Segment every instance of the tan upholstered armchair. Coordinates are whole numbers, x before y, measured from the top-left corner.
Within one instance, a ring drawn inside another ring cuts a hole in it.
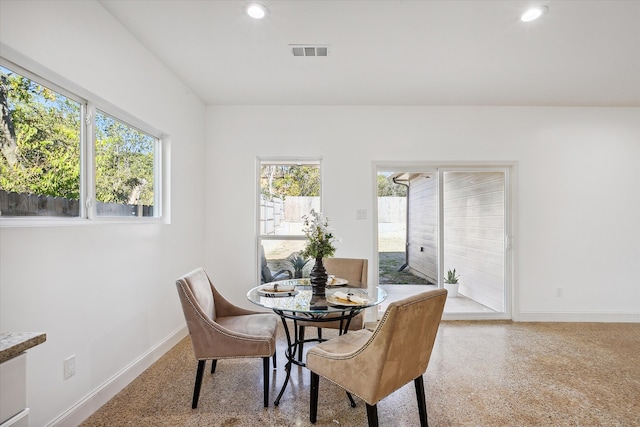
[[[350,283],[346,286],[367,288],[368,263],[368,259],[334,258],[326,258],[323,261],[327,274],[331,274],[338,278],[346,279]],[[298,331],[301,342],[298,349],[298,359],[302,361],[303,349],[303,342],[306,326],[311,326],[318,327],[318,338],[322,338],[321,328],[340,329],[340,321],[325,322],[321,323],[321,327],[318,326],[318,322],[312,322],[298,321]],[[364,311],[351,319],[349,326],[349,330],[358,330],[364,328]]]
[[[178,279],[176,283],[194,350],[198,363],[192,405],[196,409],[206,360],[212,360],[211,374],[215,372],[217,359],[260,357],[263,359],[264,387],[264,407],[268,407],[269,375],[269,358],[273,356],[275,365],[276,334],[278,317],[270,313],[260,313],[237,307],[225,299],[216,289],[203,269],[199,268]]]
[[[366,402],[369,427],[378,425],[377,406],[378,402],[412,380],[415,386],[421,426],[428,426],[423,379],[422,375],[426,371],[440,322],[446,299],[447,290],[439,289],[418,294],[390,304],[374,332],[364,329],[333,338],[316,346],[307,352],[306,365],[311,372],[310,422],[315,423],[317,415],[319,376],[325,377]]]

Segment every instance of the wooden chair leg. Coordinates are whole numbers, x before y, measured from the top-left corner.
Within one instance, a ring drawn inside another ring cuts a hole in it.
[[[414,379],[414,383],[416,391],[418,407],[421,427],[428,427],[428,422],[426,406],[424,386],[422,374],[420,376]]]
[[[319,375],[314,373],[310,371],[311,376],[310,377],[310,383],[311,387],[310,394],[310,422],[315,423],[317,419],[318,395],[319,379]]]
[[[202,380],[203,375],[206,361],[204,360],[199,360],[197,370],[195,383],[192,404],[192,409],[195,409],[197,406]]]
[[[372,405],[366,404],[367,411],[368,425],[370,427],[378,427],[377,405]]]
[[[299,326],[298,329],[298,337],[299,341],[298,348],[298,361],[302,363],[303,353],[304,341],[305,331],[305,327],[303,326]]]
[[[213,359],[212,362],[211,370],[211,374],[215,373],[216,368],[217,364],[217,360],[215,359]]]
[[[264,396],[264,407],[268,407],[269,406],[268,402],[269,396],[269,372],[270,358],[268,355],[267,357],[263,357],[263,380],[264,388],[263,392]]]

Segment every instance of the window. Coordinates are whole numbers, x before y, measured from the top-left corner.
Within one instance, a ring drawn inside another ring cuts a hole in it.
[[[3,203],[1,207],[2,216],[14,216],[43,215],[76,217],[80,215],[80,203],[81,115],[82,105],[79,99],[64,95],[59,91],[51,89],[51,85],[42,84],[0,65],[0,102],[2,109],[2,116],[0,140],[1,151],[0,162],[0,190]]]
[[[158,139],[132,127],[112,117],[97,109],[96,113],[95,150],[95,162],[96,168],[95,179],[96,215],[101,216],[154,216],[155,184],[154,167],[155,149],[158,144]]]
[[[93,102],[78,96],[5,60],[0,60],[0,103],[2,107],[2,120],[0,130],[0,217],[52,217],[83,218],[112,217],[160,217],[160,138],[129,123],[135,120],[114,108],[96,108]]]
[[[284,160],[258,159],[258,228],[259,232],[258,241],[261,283],[291,277],[308,277],[313,263],[302,264],[296,257],[304,248],[306,238],[303,232],[303,216],[309,213],[311,209],[321,211],[321,189],[320,160]]]

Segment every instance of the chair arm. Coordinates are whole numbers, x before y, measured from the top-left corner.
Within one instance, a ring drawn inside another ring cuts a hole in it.
[[[216,289],[212,288],[215,304],[215,317],[223,317],[236,316],[256,314],[265,313],[243,308],[235,305],[222,296]]]

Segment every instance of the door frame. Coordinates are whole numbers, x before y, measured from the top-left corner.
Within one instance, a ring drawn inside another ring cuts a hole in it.
[[[500,320],[517,318],[516,289],[517,279],[516,269],[517,251],[515,235],[517,214],[515,201],[516,197],[515,182],[517,171],[517,161],[450,162],[409,162],[375,161],[372,164],[373,200],[373,214],[374,252],[372,258],[372,283],[378,283],[379,279],[378,229],[377,176],[379,172],[429,172],[438,174],[439,200],[442,200],[442,184],[441,179],[443,171],[476,171],[480,172],[497,171],[504,172],[505,176],[504,201],[505,206],[504,221],[505,250],[504,255],[504,298],[505,308],[504,312],[486,313],[443,313],[443,320]],[[442,233],[438,235],[438,263],[439,277],[443,274]],[[439,230],[442,225],[442,204],[439,203]],[[442,281],[440,277],[438,286],[442,286]]]

